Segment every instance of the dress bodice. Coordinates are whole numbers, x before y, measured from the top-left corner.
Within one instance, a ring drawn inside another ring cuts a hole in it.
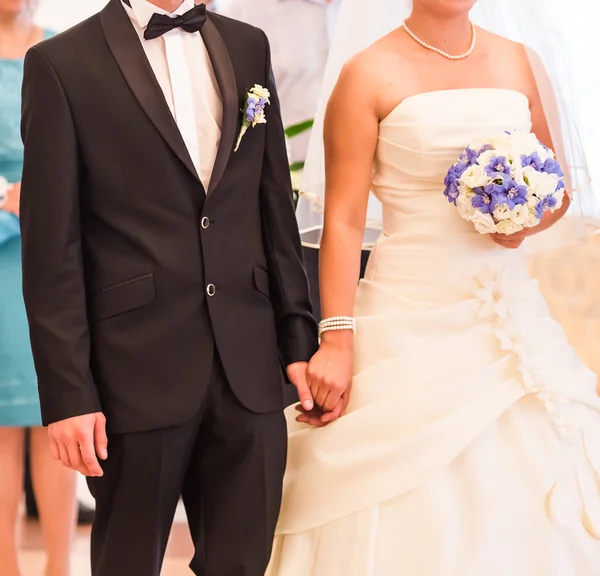
[[[11,183],[20,181],[23,161],[23,147],[20,134],[21,104],[21,87],[23,79],[24,58],[10,59],[0,59],[0,176],[4,176]],[[52,32],[44,31],[44,40],[52,36]]]
[[[404,99],[380,124],[378,145],[374,165],[372,185],[373,192],[383,205],[383,235],[391,235],[397,232],[427,234],[444,231],[475,232],[472,225],[462,220],[443,195],[444,186],[443,182],[448,170],[468,145],[475,141],[485,140],[505,130],[531,131],[531,117],[528,98],[520,92],[503,89],[462,89],[424,93]]]

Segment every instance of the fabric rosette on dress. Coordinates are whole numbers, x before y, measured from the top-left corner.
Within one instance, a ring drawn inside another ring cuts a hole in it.
[[[482,303],[478,315],[481,320],[489,322],[502,350],[514,356],[525,393],[537,399],[540,403],[572,458],[578,494],[568,493],[560,483],[555,483],[548,494],[546,503],[549,517],[558,524],[567,524],[580,518],[588,532],[600,540],[600,445],[598,437],[598,413],[591,412],[589,408],[600,409],[600,401],[595,394],[596,379],[593,374],[575,370],[580,362],[555,321],[540,324],[538,319],[549,314],[545,302],[539,298],[538,282],[514,273],[509,265],[483,269],[476,278],[475,297]],[[574,374],[582,376],[581,386],[572,386]],[[539,345],[542,340],[549,345]]]

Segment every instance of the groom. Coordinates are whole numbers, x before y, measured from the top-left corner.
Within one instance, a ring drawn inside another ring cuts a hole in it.
[[[272,79],[267,38],[257,29],[210,13],[192,0],[111,0],[101,13],[30,51],[26,59],[23,98],[24,169],[21,208],[24,260],[24,288],[44,419],[56,458],[87,475],[98,506],[92,536],[93,576],[155,576],[159,574],[177,502],[182,494],[196,551],[191,566],[194,573],[210,576],[260,576],[266,569],[279,508],[286,453],[286,428],[282,411],[283,366],[309,406],[311,401],[304,377],[306,362],[316,350],[317,342],[295,218],[280,111]],[[248,128],[236,152],[247,93],[256,83],[271,90],[271,105],[265,104],[266,123]]]

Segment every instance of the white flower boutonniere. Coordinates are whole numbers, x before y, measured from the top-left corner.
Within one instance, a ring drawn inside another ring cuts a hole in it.
[[[257,84],[248,92],[243,112],[243,118],[242,125],[234,151],[238,150],[242,140],[248,129],[257,125],[266,123],[265,110],[266,105],[270,104],[270,91]]]

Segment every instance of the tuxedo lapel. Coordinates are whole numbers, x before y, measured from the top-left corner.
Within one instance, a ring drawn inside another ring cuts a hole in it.
[[[191,173],[199,180],[198,175],[187,148],[142,47],[139,39],[122,5],[120,0],[111,0],[101,13],[101,20],[104,33],[111,51],[124,76],[127,83],[141,106],[151,121],[174,152]]]
[[[217,187],[224,173],[230,157],[233,151],[240,112],[234,69],[223,38],[209,16],[201,31],[215,74],[220,91],[223,104],[223,117],[220,142],[207,194],[210,195]]]

